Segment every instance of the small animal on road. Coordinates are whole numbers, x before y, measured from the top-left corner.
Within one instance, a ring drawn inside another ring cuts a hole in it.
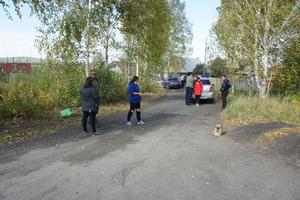
[[[217,124],[214,129],[213,134],[213,136],[217,136],[215,137],[221,136],[224,132],[223,128],[221,124]]]

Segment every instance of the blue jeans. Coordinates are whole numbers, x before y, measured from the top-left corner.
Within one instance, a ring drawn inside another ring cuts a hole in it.
[[[186,105],[192,104],[191,103],[192,99],[193,89],[192,87],[186,87],[186,97],[185,102],[186,100]]]

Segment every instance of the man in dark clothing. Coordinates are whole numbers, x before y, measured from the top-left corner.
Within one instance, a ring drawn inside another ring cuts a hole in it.
[[[229,88],[231,87],[230,84],[229,80],[226,77],[226,75],[222,75],[221,79],[222,81],[221,89],[219,90],[221,90],[222,100],[222,109],[225,109],[226,108],[227,100],[228,99],[226,99],[229,92]]]
[[[100,101],[100,88],[99,83],[97,77],[96,70],[94,69],[93,68],[90,72],[90,77],[92,80],[92,88],[93,86],[96,90],[96,91],[98,98],[96,101],[97,101],[97,108],[96,113],[97,115],[99,111]],[[97,118],[95,115],[94,119],[94,123],[97,124]],[[91,119],[89,118],[88,120],[90,124]]]
[[[194,80],[191,74],[192,73],[189,73],[186,79],[186,94],[185,101],[186,105],[190,105],[192,100],[193,88]]]

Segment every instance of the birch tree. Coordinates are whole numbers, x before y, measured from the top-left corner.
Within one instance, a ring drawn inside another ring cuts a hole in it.
[[[276,0],[245,0],[231,1],[227,0],[222,2],[219,19],[216,25],[216,30],[221,47],[224,49],[227,59],[236,70],[241,62],[246,63],[247,67],[245,73],[251,74],[255,75],[257,87],[259,88],[259,96],[264,97],[268,94],[268,82],[273,78],[272,76],[271,69],[277,65],[282,65],[283,48],[286,43],[299,35],[299,23],[295,23],[300,15],[300,0],[295,1],[291,0],[286,1]]]

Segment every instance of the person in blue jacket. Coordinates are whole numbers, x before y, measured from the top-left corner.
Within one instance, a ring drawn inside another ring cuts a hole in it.
[[[127,125],[131,126],[132,124],[130,120],[135,110],[136,110],[137,124],[140,125],[144,125],[144,123],[141,119],[141,95],[140,90],[138,84],[138,80],[139,80],[138,76],[134,76],[132,80],[129,82],[128,91],[130,107],[130,109],[127,116]]]

